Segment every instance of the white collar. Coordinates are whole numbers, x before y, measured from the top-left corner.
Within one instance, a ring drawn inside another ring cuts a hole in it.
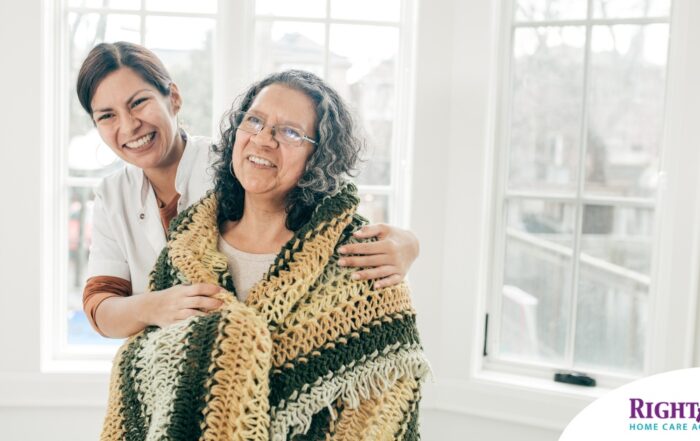
[[[190,141],[190,136],[182,129],[181,134],[185,142],[184,150],[179,162],[176,172],[175,188],[177,193],[182,197],[187,188],[187,184],[191,175],[196,156],[196,150]],[[149,181],[143,170],[131,164],[127,163],[127,167],[131,168],[134,172],[138,181],[138,185],[141,190],[141,209],[144,210],[151,191],[151,186]]]

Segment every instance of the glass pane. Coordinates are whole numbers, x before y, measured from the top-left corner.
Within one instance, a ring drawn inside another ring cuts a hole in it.
[[[183,105],[179,117],[182,128],[195,135],[211,135],[213,127],[212,117],[213,79],[213,41],[215,20],[209,19],[168,17],[148,17],[146,23],[146,46],[153,50],[163,62],[178,86],[183,98]]]
[[[550,20],[573,19],[586,19],[587,0],[517,0],[515,15],[517,21],[533,21]]]
[[[146,9],[150,11],[163,11],[170,12],[193,13],[217,13],[217,0],[199,0],[195,1],[189,0],[146,0]]]
[[[326,0],[256,0],[255,5],[255,11],[257,15],[270,15],[279,16],[298,17],[321,18],[326,16]]]
[[[536,200],[516,200],[508,202],[506,209],[507,234],[503,281],[500,355],[507,358],[535,361],[561,361],[564,355],[570,304],[571,259],[575,211],[572,205],[556,202]]]
[[[71,7],[102,8],[121,9],[125,9],[136,10],[140,9],[141,4],[141,0],[69,0],[68,5]]]
[[[386,21],[399,21],[401,10],[401,0],[384,0],[380,1],[372,0],[331,0],[331,17],[339,19],[367,20]]]
[[[70,75],[69,82],[70,90],[68,98],[69,108],[68,157],[69,173],[74,176],[103,176],[120,166],[120,162],[115,163],[116,157],[101,141],[90,118],[81,107],[76,95],[75,87],[78,71],[87,54],[96,44],[107,41],[127,41],[138,43],[140,39],[140,18],[135,15],[87,13],[87,14],[70,12],[68,16],[67,36],[69,40],[69,57]]]
[[[650,275],[652,238],[654,214],[653,209],[649,208],[629,207],[618,207],[598,205],[585,205],[583,214],[581,248],[582,252],[610,263],[645,275]]]
[[[67,36],[69,41],[69,57],[71,69],[75,76],[70,79],[75,79],[80,66],[90,50],[97,44],[103,42],[125,41],[140,43],[140,17],[136,15],[87,13],[71,12],[68,16]]]
[[[505,268],[502,292],[500,354],[504,358],[533,361],[558,362],[563,361],[569,319],[570,297],[571,259],[567,257],[524,241],[519,238],[509,237],[506,243]]]
[[[590,193],[620,196],[653,197],[657,184],[663,121],[668,25],[663,24],[643,25],[596,26],[593,30],[590,75],[588,144],[586,166],[586,191]]]
[[[115,171],[123,166],[123,161],[114,154],[110,148],[103,142],[95,128],[91,128],[83,135],[79,135],[73,136],[70,140],[68,148],[68,166],[70,176],[81,177],[96,177],[101,178]]]
[[[389,208],[389,197],[386,195],[382,195],[367,193],[361,193],[360,196],[361,200],[358,209],[358,213],[368,219],[372,223],[389,223],[389,218],[388,214]]]
[[[649,17],[661,17],[670,15],[670,8],[671,0],[593,0],[593,9],[595,18],[626,18]]]
[[[330,44],[330,54],[328,80],[356,111],[366,136],[367,146],[366,157],[368,161],[362,164],[362,170],[357,180],[360,184],[375,185],[389,185],[391,176],[391,157],[393,138],[393,128],[395,109],[395,87],[399,32],[397,28],[389,27],[346,25],[331,25]]]
[[[545,28],[524,28],[515,30],[514,51],[514,70],[509,160],[509,188],[521,190],[560,191],[573,192],[576,187],[579,156],[581,110],[583,91],[583,63],[585,32],[584,27],[549,27]]]
[[[323,69],[325,53],[325,25],[319,24],[296,22],[282,22],[256,21],[256,46],[254,51],[254,78],[261,78],[268,73],[290,69],[300,69],[309,71],[323,77]]]
[[[82,293],[86,278],[88,252],[91,240],[94,195],[92,187],[70,187],[68,193],[68,258],[66,318],[68,322],[68,332],[67,339],[69,344],[95,344],[110,345],[119,344],[121,340],[106,339],[102,337],[91,328],[82,308]]]
[[[575,368],[602,368],[633,373],[643,372],[648,310],[647,288],[630,280],[593,269],[582,265],[579,284],[575,350]]]
[[[514,200],[507,202],[506,215],[507,227],[511,230],[529,235],[538,240],[542,240],[566,247],[571,254],[572,236],[576,213],[573,205],[559,202],[530,199],[524,200]]]

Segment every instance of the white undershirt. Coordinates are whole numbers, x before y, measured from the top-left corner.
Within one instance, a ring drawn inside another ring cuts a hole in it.
[[[227,258],[230,272],[233,280],[237,298],[241,301],[245,301],[251,288],[265,275],[276,258],[276,254],[256,254],[244,252],[235,248],[225,241],[221,235],[219,235],[218,246],[218,250],[224,254]]]

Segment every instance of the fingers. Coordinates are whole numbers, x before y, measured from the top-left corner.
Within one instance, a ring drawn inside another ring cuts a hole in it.
[[[188,290],[188,294],[192,296],[200,295],[207,296],[211,296],[216,294],[223,289],[217,285],[213,284],[205,283],[199,283],[197,284],[190,285]]]
[[[385,237],[389,230],[388,225],[384,224],[374,224],[370,225],[366,225],[352,234],[356,237],[363,238],[367,238],[374,237],[381,238]]]
[[[385,253],[389,252],[389,242],[385,240],[380,241],[372,242],[366,242],[356,243],[344,245],[337,250],[342,254],[353,254],[368,255]]]
[[[390,264],[390,260],[386,254],[376,254],[372,255],[352,256],[341,257],[338,262],[339,266],[350,267],[375,267]]]
[[[391,286],[399,284],[403,281],[403,276],[397,273],[390,276],[378,280],[374,282],[374,288],[377,289]]]
[[[385,278],[397,273],[398,271],[396,267],[389,265],[385,265],[377,267],[370,268],[359,271],[357,271],[351,275],[351,278],[355,280],[361,280],[380,279]]]
[[[176,317],[176,320],[183,320],[193,316],[203,316],[206,314],[205,313],[196,309],[184,309],[179,311]]]
[[[185,308],[194,309],[202,311],[211,311],[216,309],[220,307],[223,302],[217,299],[205,296],[194,296],[188,298],[185,304]]]

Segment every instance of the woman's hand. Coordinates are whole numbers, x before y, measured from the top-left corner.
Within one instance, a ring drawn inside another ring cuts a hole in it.
[[[164,327],[193,316],[201,316],[220,307],[223,302],[211,297],[223,290],[215,284],[194,284],[192,285],[177,285],[167,289],[143,294],[145,303],[142,320],[150,325]]]
[[[377,237],[377,242],[366,242],[344,245],[338,251],[344,255],[339,262],[340,266],[361,267],[365,268],[354,273],[352,277],[357,280],[364,279],[376,279],[374,286],[378,288],[389,286],[400,283],[404,278],[419,253],[419,244],[415,235],[410,231],[383,224],[365,226],[353,234],[358,238],[366,238]]]

